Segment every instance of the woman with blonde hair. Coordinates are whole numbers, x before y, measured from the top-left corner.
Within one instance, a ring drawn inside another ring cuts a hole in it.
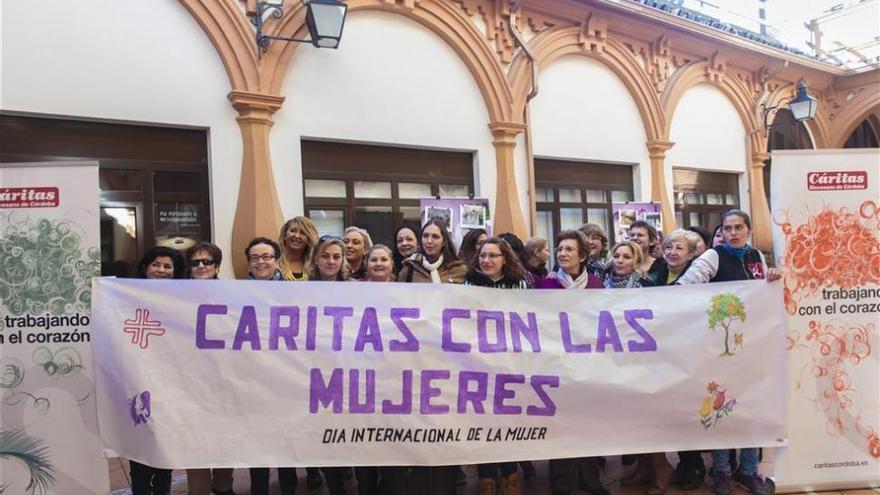
[[[333,236],[325,235],[320,238],[318,243],[311,256],[308,274],[309,280],[316,281],[345,281],[349,279],[350,269],[344,256],[345,245],[342,239],[337,236]]]
[[[352,279],[362,280],[366,275],[366,253],[373,245],[370,235],[366,230],[355,226],[351,226],[345,229],[343,237],[345,259],[350,269],[350,275]]]
[[[308,218],[301,216],[297,216],[286,221],[280,231],[278,242],[281,248],[282,254],[279,260],[278,266],[282,274],[283,279],[289,281],[304,281],[308,280],[310,257],[318,241],[318,230],[314,223]]]
[[[612,259],[608,267],[604,281],[604,288],[636,288],[652,286],[655,285],[650,279],[646,278],[639,268],[643,260],[643,254],[639,245],[632,241],[622,241],[615,244],[611,250]]]

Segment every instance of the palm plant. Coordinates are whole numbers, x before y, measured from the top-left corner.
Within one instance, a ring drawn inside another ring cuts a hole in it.
[[[30,479],[26,489],[31,495],[44,494],[55,482],[54,469],[49,460],[49,448],[42,439],[28,435],[22,430],[0,431],[0,460],[10,459],[19,461],[25,465],[29,471]],[[0,494],[5,493],[9,483],[0,486]]]

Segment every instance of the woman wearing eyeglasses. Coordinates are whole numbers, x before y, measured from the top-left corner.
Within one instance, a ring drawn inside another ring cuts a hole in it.
[[[403,266],[397,280],[403,282],[428,283],[452,283],[459,284],[463,282],[468,267],[459,258],[444,221],[439,219],[431,219],[422,227],[421,245],[415,255],[403,261]]]
[[[187,469],[187,482],[189,495],[235,495],[233,491],[233,468],[218,468],[206,469]],[[207,242],[200,242],[188,250],[186,256],[188,263],[189,278],[193,279],[206,280],[218,279],[219,271],[222,260],[222,252],[218,246]]]
[[[314,223],[309,218],[298,216],[288,220],[281,229],[278,242],[281,248],[281,255],[279,259],[279,266],[284,280],[293,281],[307,281],[308,266],[311,255],[318,241],[318,231]]]
[[[245,251],[249,266],[249,270],[246,279],[251,280],[274,281],[283,281],[284,279],[279,268],[279,259],[281,255],[281,249],[278,243],[265,237],[257,237],[250,241]],[[250,467],[251,495],[269,495],[269,467]],[[290,467],[277,467],[277,471],[281,495],[294,495],[298,482],[296,468]]]
[[[186,266],[184,258],[179,252],[169,247],[157,246],[149,250],[139,262],[136,277],[143,279],[159,280],[180,279],[184,278]],[[130,474],[132,495],[166,495],[170,493],[171,483],[171,470],[152,467],[130,460]]]
[[[526,272],[519,259],[507,241],[499,237],[491,237],[483,243],[477,255],[473,257],[463,285],[469,285],[502,289],[524,289],[528,287],[526,280]],[[500,474],[500,483],[501,493],[505,495],[518,494],[517,467],[517,462],[479,464],[478,469],[482,495],[496,495],[496,479]]]
[[[549,274],[547,278],[536,280],[535,287],[539,289],[603,289],[603,281],[590,273],[584,266],[591,253],[590,242],[582,230],[564,230],[555,237],[557,267],[556,271]],[[549,463],[549,478],[554,495],[568,495],[579,487],[593,495],[608,495],[608,490],[601,484],[599,457],[583,458],[551,459]]]

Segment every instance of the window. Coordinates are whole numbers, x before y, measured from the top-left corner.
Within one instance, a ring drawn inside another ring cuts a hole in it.
[[[534,230],[537,235],[547,238],[552,243],[556,234],[565,229],[575,229],[588,222],[602,226],[608,234],[610,242],[614,242],[610,222],[612,217],[611,202],[623,202],[633,200],[632,176],[632,167],[602,163],[588,162],[576,162],[535,158],[536,185],[535,196],[537,215],[537,224]]]
[[[739,207],[738,174],[700,171],[681,169],[675,168],[673,172],[676,223],[681,228],[687,228],[691,226],[701,226],[711,231],[716,226],[721,223],[722,214],[727,210]]]
[[[102,275],[131,276],[144,252],[158,243],[183,250],[199,241],[211,239],[211,229],[206,132],[200,130],[154,127],[19,116],[1,115],[0,120],[0,162],[23,162],[91,159],[99,161],[100,232],[102,264]]]
[[[320,233],[341,235],[346,226],[355,225],[368,230],[374,243],[392,244],[394,233],[398,226],[405,225],[417,228],[421,226],[420,211],[420,198],[438,196],[447,197],[467,197],[473,194],[473,153],[440,151],[304,140],[301,144],[304,183],[305,211],[318,227]]]

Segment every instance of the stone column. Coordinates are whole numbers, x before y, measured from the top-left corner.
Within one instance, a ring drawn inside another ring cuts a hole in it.
[[[661,209],[661,216],[664,232],[668,233],[677,228],[674,213],[674,204],[670,198],[666,187],[665,168],[665,154],[674,144],[674,142],[659,140],[651,140],[646,143],[648,149],[651,166],[651,201],[660,203]]]
[[[243,153],[239,192],[232,232],[231,249],[231,258],[236,278],[243,278],[248,270],[248,263],[244,254],[244,249],[252,238],[262,236],[275,240],[283,221],[283,216],[281,210],[272,170],[269,137],[270,130],[273,124],[272,116],[282,105],[284,98],[279,96],[241,91],[232,91],[228,96],[238,113],[237,120],[241,130],[243,145]]]
[[[514,153],[516,146],[516,137],[525,130],[525,125],[511,122],[493,122],[489,126],[493,136],[493,145],[495,149],[496,161],[496,202],[492,213],[494,233],[512,232],[525,241],[528,235],[520,206],[514,166]]]
[[[772,250],[772,241],[771,218],[769,206],[767,202],[763,173],[766,162],[770,157],[769,153],[762,151],[752,151],[750,156],[749,179],[750,214],[752,221],[752,242],[754,247],[763,251],[768,252]]]

